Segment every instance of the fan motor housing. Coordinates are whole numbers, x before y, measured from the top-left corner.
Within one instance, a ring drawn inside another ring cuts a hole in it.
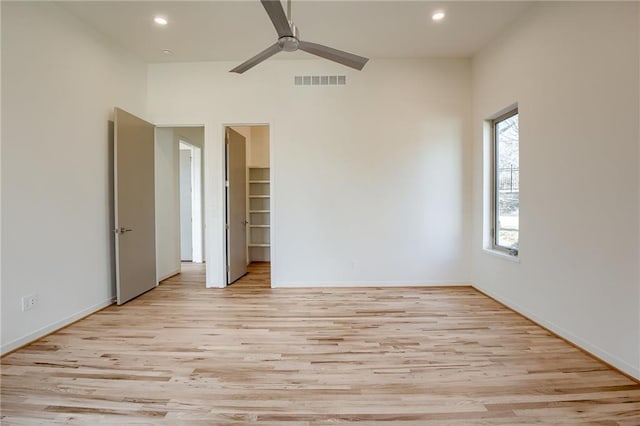
[[[281,37],[278,41],[278,43],[283,50],[288,52],[292,52],[298,50],[299,44],[299,42],[297,38],[289,36],[284,36],[286,37]]]

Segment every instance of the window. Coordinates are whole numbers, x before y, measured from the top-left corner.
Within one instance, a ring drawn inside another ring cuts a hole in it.
[[[492,239],[492,248],[498,250],[506,252],[514,256],[518,256],[519,238],[519,117],[517,107],[491,121],[492,133],[492,225],[491,233]]]

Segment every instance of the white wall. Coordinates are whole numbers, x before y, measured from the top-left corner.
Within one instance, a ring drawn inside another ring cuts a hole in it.
[[[632,3],[546,2],[536,6],[511,30],[473,59],[474,188],[472,257],[474,282],[479,288],[628,373],[640,378],[640,278],[638,266],[639,252],[639,89],[638,4]],[[520,115],[521,211],[520,264],[490,255],[482,249],[483,179],[482,120],[514,102],[518,102]]]
[[[270,167],[269,150],[269,126],[253,126],[251,129],[251,137],[249,145],[248,143],[247,155],[248,159],[247,164],[248,167]]]
[[[241,76],[227,72],[236,63],[191,63],[150,65],[148,77],[148,109],[153,122],[205,123],[206,166],[207,274],[208,286],[223,286],[223,128],[225,123],[269,123],[271,132],[272,200],[272,279],[275,286],[468,283],[468,215],[466,141],[468,137],[470,78],[468,60],[371,60],[362,74],[323,60],[271,60]],[[347,74],[347,87],[294,87],[293,76],[307,74]]]
[[[179,179],[179,144],[172,128],[156,128],[155,137],[155,200],[156,222],[156,274],[158,282],[180,272],[181,256],[180,247],[180,214]]]
[[[174,129],[176,136],[178,140],[182,140],[202,149],[204,148],[204,131],[203,127],[199,126],[193,126],[191,127],[175,127]]]
[[[2,290],[2,353],[112,302],[114,294],[112,264],[111,148],[108,135],[112,108],[118,106],[145,117],[146,66],[105,41],[57,5],[48,2],[36,3],[27,2],[13,3],[2,2]],[[21,312],[20,297],[34,293],[38,295],[38,306],[31,311]]]
[[[269,126],[265,125],[251,125],[249,126],[231,126],[231,128],[238,132],[245,138],[246,146],[246,163],[247,167],[269,167]]]
[[[245,137],[245,142],[250,142],[252,133],[251,132],[252,127],[250,126],[230,126],[231,128]]]

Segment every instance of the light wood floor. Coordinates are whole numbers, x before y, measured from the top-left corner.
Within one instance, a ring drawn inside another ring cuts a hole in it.
[[[260,422],[264,424],[334,424],[361,421],[366,424],[461,425],[579,424],[640,425],[640,386],[531,323],[470,288],[269,289],[269,264],[252,265],[248,276],[226,289],[204,289],[202,267],[187,264],[182,274],[164,282],[160,287],[121,307],[113,306],[3,358],[2,363],[1,404],[3,424],[218,424]]]

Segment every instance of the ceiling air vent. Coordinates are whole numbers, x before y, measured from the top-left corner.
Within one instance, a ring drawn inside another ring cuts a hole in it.
[[[346,75],[314,75],[312,76],[294,76],[294,86],[327,86],[346,85]]]

